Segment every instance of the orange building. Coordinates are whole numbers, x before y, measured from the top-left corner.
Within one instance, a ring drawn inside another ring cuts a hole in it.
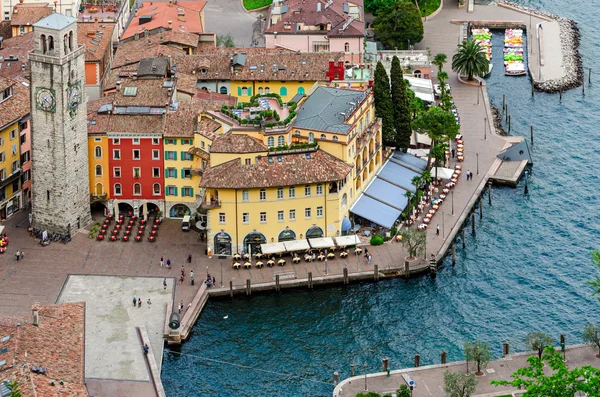
[[[112,37],[115,23],[101,22],[78,22],[78,33],[77,42],[86,45],[85,58],[86,92],[90,99],[97,99],[102,95],[104,83],[106,77],[111,69],[112,59]]]

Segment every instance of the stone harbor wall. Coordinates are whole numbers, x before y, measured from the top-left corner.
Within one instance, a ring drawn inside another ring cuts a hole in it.
[[[496,3],[505,4],[517,9],[532,13],[532,14],[556,20],[559,24],[561,35],[561,46],[563,57],[563,64],[566,74],[560,78],[539,82],[534,80],[534,86],[536,90],[551,93],[556,93],[580,86],[583,82],[583,69],[579,52],[580,34],[577,24],[572,20],[549,13],[526,7],[510,1],[505,0],[501,0]]]

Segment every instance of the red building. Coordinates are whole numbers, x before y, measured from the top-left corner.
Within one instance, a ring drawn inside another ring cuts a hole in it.
[[[150,206],[149,210],[157,208],[164,208],[164,160],[162,136],[163,116],[124,116],[112,116],[110,132],[107,134],[108,138],[111,197],[119,201],[119,209],[138,211],[145,202]],[[122,122],[134,125],[137,132],[124,133],[127,129],[118,125]]]

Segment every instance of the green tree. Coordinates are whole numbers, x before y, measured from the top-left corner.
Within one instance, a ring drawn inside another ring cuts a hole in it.
[[[364,6],[366,11],[371,13],[375,16],[379,15],[382,11],[384,11],[388,8],[395,3],[396,0],[368,0],[364,2]]]
[[[411,397],[411,392],[408,386],[404,384],[402,384],[396,391],[396,393],[397,397]]]
[[[394,115],[394,121],[396,144],[395,146],[404,152],[406,152],[410,144],[410,140],[412,132],[411,126],[410,102],[407,93],[407,88],[398,56],[394,56],[392,60],[391,71],[390,75],[391,81],[391,96]]]
[[[423,25],[421,17],[417,8],[412,2],[398,1],[386,9],[376,17],[373,23],[375,34],[385,47],[389,49],[408,49],[409,45],[421,42],[423,38]]]
[[[413,129],[419,133],[426,133],[432,141],[432,143],[451,140],[455,138],[458,135],[459,129],[453,114],[438,107],[432,106],[426,111],[421,113],[412,123]]]
[[[589,323],[585,325],[583,333],[583,339],[584,343],[589,344],[587,345],[595,346],[599,351],[596,357],[600,358],[600,325],[596,325],[592,323]]]
[[[235,46],[232,36],[230,33],[225,34],[217,35],[216,40],[216,45],[217,47],[221,47],[234,48]]]
[[[529,366],[519,369],[513,373],[511,381],[501,380],[492,380],[491,384],[497,386],[510,386],[526,390],[522,397],[536,397],[540,396],[549,397],[574,397],[576,392],[583,392],[590,396],[600,396],[600,369],[590,366],[586,366],[579,368],[569,369],[563,359],[560,353],[550,346],[545,349],[542,360],[535,356],[532,356],[527,359]],[[550,371],[544,371],[544,361],[547,362]]]
[[[600,276],[596,275],[595,279],[591,281],[586,282],[594,288],[593,296],[600,295]],[[592,262],[597,268],[599,271],[600,269],[600,251],[595,250],[591,252]],[[600,296],[598,296],[598,300],[600,300]]]
[[[447,394],[451,397],[469,397],[475,392],[477,385],[477,381],[473,374],[467,374],[460,372],[454,372],[446,371],[444,374],[444,389]]]
[[[371,391],[369,392],[361,392],[356,395],[356,397],[381,397],[381,395],[380,394],[376,392]]]
[[[447,94],[447,92],[446,83],[449,78],[448,74],[444,71],[441,71],[437,73],[437,77],[439,82],[440,92],[440,97],[442,100],[446,98]]]
[[[467,362],[472,361],[476,364],[477,368],[476,375],[483,375],[482,368],[485,368],[491,359],[491,355],[492,356],[490,347],[488,343],[479,341],[470,342],[466,341],[464,348],[465,358]]]
[[[428,188],[433,179],[431,174],[429,170],[424,170],[421,176],[421,177],[424,184],[425,184],[424,189],[426,192]]]
[[[414,187],[415,186],[416,191],[420,188],[423,182],[423,180],[421,176],[414,176],[411,181],[411,183]]]
[[[390,82],[386,71],[381,62],[378,62],[374,75],[374,84],[373,88],[376,117],[382,118],[382,136],[384,145],[391,146],[395,146],[395,137],[394,128],[393,109],[390,91]]]
[[[401,242],[403,246],[407,249],[408,253],[408,259],[413,260],[424,253],[424,249],[426,241],[426,232],[417,230],[414,228],[404,228],[398,233],[401,237]]]
[[[526,345],[528,349],[532,351],[536,351],[540,360],[542,359],[542,355],[544,350],[547,346],[551,346],[553,343],[553,338],[549,335],[541,331],[536,331],[534,332],[529,332],[526,337]]]
[[[442,72],[444,64],[447,62],[447,55],[443,53],[439,53],[435,55],[433,60],[432,63],[434,65],[438,68],[438,72]]]
[[[408,189],[405,193],[405,196],[408,200],[408,202],[406,210],[407,212],[407,216],[409,215],[412,208],[412,203],[413,193],[409,190]]]
[[[13,380],[9,382],[7,386],[10,392],[8,395],[8,397],[21,397],[22,395],[19,388],[19,385],[16,380]]]
[[[452,57],[452,70],[462,75],[466,75],[469,80],[473,80],[473,76],[483,76],[489,72],[489,62],[486,56],[478,42],[471,40],[467,40],[459,44],[457,53]]]

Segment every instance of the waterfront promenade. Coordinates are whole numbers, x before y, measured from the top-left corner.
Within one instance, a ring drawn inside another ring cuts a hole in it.
[[[366,389],[364,374],[343,380],[334,388],[333,397],[353,397],[357,394],[366,390],[373,391],[381,394],[392,393],[402,384],[407,384],[406,379],[413,379],[415,386],[412,397],[445,397],[443,376],[446,371],[457,372],[466,372],[466,365],[464,361],[445,364],[432,365],[415,368],[409,368],[390,371],[390,376],[383,372],[366,375]],[[505,395],[518,390],[515,388],[500,386],[496,387],[489,384],[491,380],[511,380],[511,374],[517,370],[528,365],[526,359],[535,353],[516,353],[500,359],[491,361],[484,372],[484,376],[477,376],[478,385],[473,397],[488,397]],[[566,347],[567,364],[570,368],[586,366],[600,367],[600,361],[595,355],[598,351],[592,347],[582,345]],[[470,362],[470,371],[474,370],[474,364]],[[390,364],[393,369],[393,363]]]

